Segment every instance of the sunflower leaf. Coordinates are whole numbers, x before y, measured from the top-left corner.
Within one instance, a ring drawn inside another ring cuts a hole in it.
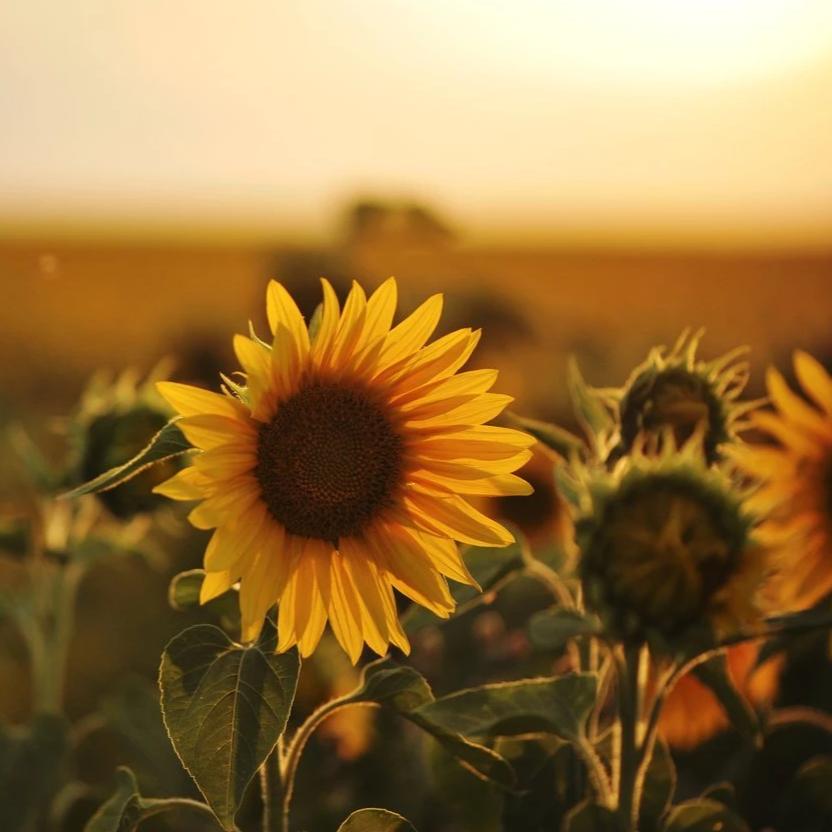
[[[567,379],[569,391],[576,417],[595,447],[612,432],[615,426],[613,418],[609,410],[604,404],[600,396],[587,385],[580,371],[577,362],[573,356],[568,363]]]
[[[537,647],[544,650],[561,650],[570,640],[581,636],[594,635],[600,632],[601,624],[597,617],[580,611],[563,607],[554,607],[535,614],[530,620],[528,627],[531,641]]]
[[[419,707],[415,713],[418,717],[438,726],[452,728],[469,737],[506,736],[530,733],[550,733],[573,742],[583,736],[586,721],[594,705],[597,687],[597,675],[590,673],[573,673],[562,676],[492,684],[460,691]]]
[[[165,461],[192,450],[191,446],[177,425],[175,419],[169,422],[153,436],[148,445],[129,461],[105,472],[91,480],[61,495],[65,499],[75,498],[88,494],[109,490],[131,479],[152,465]]]
[[[569,431],[555,424],[522,416],[512,412],[504,413],[504,420],[512,427],[519,429],[531,435],[542,444],[554,451],[565,459],[569,459],[574,454],[580,455],[586,450],[586,445],[582,439]]]
[[[186,807],[204,812],[210,811],[206,805],[186,798],[168,798],[158,799],[141,797],[136,778],[131,769],[121,766],[116,771],[116,786],[114,792],[86,823],[83,832],[136,832],[142,821],[154,815],[167,811]]]
[[[667,744],[660,740],[656,744],[647,770],[643,787],[639,817],[639,829],[643,832],[658,832],[661,828],[661,819],[671,805],[677,784],[677,778],[675,766]]]
[[[178,634],[164,649],[160,671],[163,719],[174,749],[224,828],[234,829],[234,818],[248,785],[283,733],[294,697],[299,671],[299,660],[296,652],[275,654],[276,632],[268,619],[263,634],[256,644],[245,646],[232,642],[222,630],[210,625],[195,625]]]
[[[339,826],[338,832],[417,832],[412,824],[399,814],[388,810],[375,808],[368,808],[355,811]]]
[[[464,767],[481,779],[489,780],[505,789],[512,789],[515,781],[514,773],[507,761],[493,750],[468,738],[452,723],[440,724],[422,710],[435,702],[430,686],[419,673],[410,667],[395,665],[387,659],[382,659],[365,666],[361,685],[347,702],[351,703],[374,702],[395,712],[416,725],[429,734]]]
[[[672,808],[666,817],[663,828],[663,832],[712,832],[717,829],[721,832],[748,832],[748,826],[742,819],[722,804],[712,800],[700,798],[684,802]]]

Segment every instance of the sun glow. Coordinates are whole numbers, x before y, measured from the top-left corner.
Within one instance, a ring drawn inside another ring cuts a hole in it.
[[[460,46],[491,60],[510,65],[514,71],[529,71],[552,78],[553,73],[584,84],[609,83],[644,86],[664,86],[681,83],[698,85],[749,80],[799,68],[819,58],[832,45],[832,3],[821,0],[617,0],[521,0],[512,4],[435,3],[422,12],[442,19],[450,32],[468,24],[472,33]]]

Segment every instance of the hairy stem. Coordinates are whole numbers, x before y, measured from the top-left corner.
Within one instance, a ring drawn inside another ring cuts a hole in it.
[[[353,692],[333,699],[317,708],[297,730],[285,751],[281,767],[282,785],[283,783],[281,821],[280,832],[290,832],[290,815],[291,805],[297,772],[301,757],[307,742],[319,725],[338,710],[351,706],[360,706],[375,707],[377,703],[369,702],[352,702]]]

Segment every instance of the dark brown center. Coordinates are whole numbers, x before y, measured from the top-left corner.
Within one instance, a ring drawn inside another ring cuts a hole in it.
[[[260,429],[256,473],[264,500],[272,516],[290,532],[300,536],[318,538],[337,543],[339,538],[359,533],[383,507],[390,504],[399,480],[402,466],[402,441],[385,411],[367,391],[331,383],[313,383],[303,388],[280,406],[274,418]]]

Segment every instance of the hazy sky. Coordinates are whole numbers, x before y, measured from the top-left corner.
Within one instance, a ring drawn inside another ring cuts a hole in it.
[[[539,239],[588,234],[726,240],[821,241],[832,236],[832,1],[822,0],[301,0],[8,0],[0,5],[0,216],[3,226],[132,223],[156,226],[247,225],[254,232],[323,232],[339,202],[359,192],[427,198],[476,235]]]

